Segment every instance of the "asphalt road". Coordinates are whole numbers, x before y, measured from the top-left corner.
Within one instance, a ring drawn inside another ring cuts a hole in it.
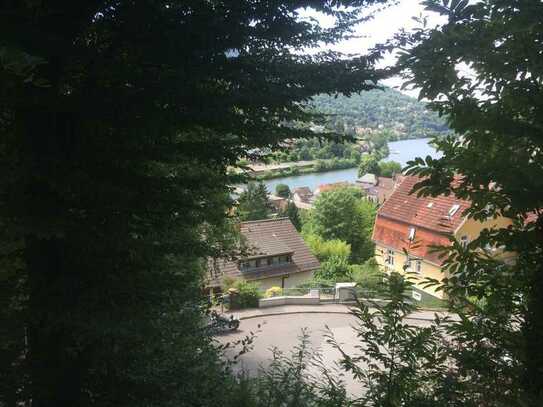
[[[356,345],[360,343],[352,326],[358,321],[350,314],[326,314],[290,314],[260,317],[241,321],[240,328],[237,332],[217,337],[222,343],[235,341],[254,333],[256,337],[253,343],[253,350],[241,356],[238,369],[243,369],[250,374],[257,374],[259,366],[267,366],[272,356],[271,348],[275,348],[283,352],[288,353],[297,345],[303,328],[308,330],[311,348],[320,352],[324,363],[329,367],[334,367],[341,356],[339,351],[326,342],[325,338],[326,326],[348,355],[354,355],[358,353]],[[347,374],[343,378],[350,393],[355,395],[360,393],[362,389],[360,384]],[[426,321],[411,320],[412,325],[425,325]],[[236,352],[232,352],[227,355],[232,356]]]

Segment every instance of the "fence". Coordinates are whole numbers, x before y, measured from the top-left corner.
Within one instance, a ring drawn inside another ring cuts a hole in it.
[[[370,301],[375,301],[382,304],[386,303],[387,297],[383,291],[378,289],[363,287],[344,286],[342,287],[332,287],[282,288],[271,292],[261,291],[262,297],[264,301],[260,300],[259,305],[267,303],[277,305],[286,305],[289,301],[283,302],[278,299],[280,297],[284,298],[288,297],[292,298],[296,297],[301,298],[301,303],[315,303],[315,300],[307,301],[302,299],[319,298],[317,303],[354,303],[356,299]],[[405,296],[406,300],[411,301],[421,308],[443,309],[447,308],[447,302],[415,288],[406,291]],[[273,297],[276,299],[270,301]]]

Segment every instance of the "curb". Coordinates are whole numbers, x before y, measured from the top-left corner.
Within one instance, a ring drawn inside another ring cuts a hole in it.
[[[278,312],[262,314],[258,314],[241,317],[238,319],[243,320],[265,317],[283,315],[302,314],[350,314],[350,311],[319,311],[308,310],[306,311],[294,311]]]
[[[293,311],[277,312],[273,312],[262,314],[257,314],[253,315],[243,316],[239,318],[240,321],[245,320],[259,318],[274,316],[286,315],[301,314],[351,314],[350,310],[342,311],[335,311],[313,310],[308,310],[304,311]],[[424,321],[433,321],[435,318],[410,317],[409,316],[405,318],[409,320]]]

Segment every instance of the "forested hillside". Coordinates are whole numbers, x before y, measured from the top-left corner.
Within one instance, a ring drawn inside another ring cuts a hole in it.
[[[445,134],[450,131],[447,126],[444,119],[439,117],[435,112],[429,110],[426,104],[389,87],[382,90],[373,90],[364,92],[347,97],[342,95],[333,96],[319,95],[313,98],[312,106],[316,111],[329,114],[327,127],[341,133],[356,134],[360,135],[367,134],[369,129],[392,130],[388,140],[420,138],[438,134]]]

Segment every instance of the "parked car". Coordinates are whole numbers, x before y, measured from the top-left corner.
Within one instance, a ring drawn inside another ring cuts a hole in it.
[[[213,335],[234,331],[238,329],[240,324],[240,320],[233,315],[229,316],[212,311],[208,317],[207,326],[207,330]]]

